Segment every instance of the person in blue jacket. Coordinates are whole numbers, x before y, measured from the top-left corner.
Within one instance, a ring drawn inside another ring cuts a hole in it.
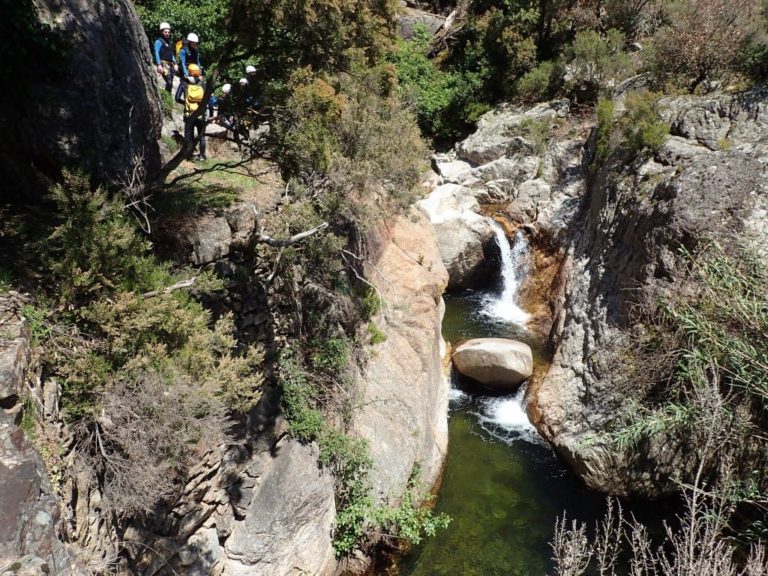
[[[161,75],[165,81],[165,89],[168,93],[172,93],[173,81],[173,77],[175,73],[176,64],[176,60],[173,47],[171,40],[171,29],[170,24],[166,22],[162,22],[159,27],[160,31],[160,37],[155,40],[154,47],[154,55],[157,73]]]
[[[199,39],[196,33],[190,33],[187,35],[186,42],[179,52],[180,70],[180,75],[183,77],[189,77],[188,65],[192,63],[196,64],[200,69],[202,74],[203,69],[198,48]]]

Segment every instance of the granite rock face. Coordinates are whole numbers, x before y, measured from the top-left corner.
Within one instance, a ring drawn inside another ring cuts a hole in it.
[[[316,453],[309,447],[293,441],[280,441],[271,453],[264,453],[253,461],[250,474],[258,480],[244,493],[239,505],[246,516],[241,520],[235,519],[231,525],[231,533],[224,544],[223,575],[244,576],[256,573],[271,576],[311,574],[322,575],[332,573],[336,566],[331,540],[332,527],[335,519],[334,484],[332,475],[318,470]]]
[[[0,328],[2,332],[0,336],[0,407],[7,405],[8,408],[20,398],[24,389],[24,377],[29,355],[29,332],[27,320],[22,316],[20,308],[21,302],[11,293],[0,297]]]
[[[366,368],[360,379],[360,409],[355,410],[353,418],[354,430],[369,441],[371,454],[375,464],[372,476],[377,501],[399,496],[403,493],[415,464],[421,467],[421,481],[430,487],[437,481],[447,452],[448,435],[447,418],[449,385],[443,373],[441,359],[444,353],[441,326],[444,309],[442,295],[448,280],[435,239],[425,217],[416,211],[409,217],[400,217],[379,229],[369,241],[371,248],[371,262],[377,267],[367,269],[367,276],[387,301],[376,322],[387,337],[385,341],[374,346]]]
[[[84,576],[88,574],[71,549],[62,540],[64,536],[58,501],[54,493],[41,458],[25,436],[24,432],[14,424],[10,416],[0,408],[0,567],[16,567],[14,574],[32,573],[37,574],[43,573],[58,574],[62,576]]]
[[[657,496],[673,488],[668,479],[675,473],[689,468],[685,449],[662,437],[643,448],[643,454],[619,451],[609,440],[599,441],[600,433],[622,405],[614,390],[611,367],[623,329],[627,329],[632,306],[653,304],[665,295],[686,290],[684,267],[679,251],[681,245],[691,251],[710,238],[727,243],[735,236],[747,241],[764,254],[768,253],[768,229],[765,225],[768,190],[768,91],[758,88],[742,95],[687,96],[661,100],[662,113],[671,125],[671,135],[656,156],[632,167],[616,162],[601,166],[590,181],[585,202],[571,230],[568,256],[563,267],[551,341],[556,352],[547,377],[531,393],[531,413],[539,429],[572,464],[590,486],[611,493]]]
[[[55,178],[62,167],[75,167],[84,170],[101,182],[116,180],[133,167],[137,158],[142,158],[150,179],[161,166],[158,145],[161,123],[159,97],[151,64],[149,45],[132,3],[127,0],[108,2],[93,0],[35,0],[30,4],[36,8],[39,20],[60,32],[67,47],[55,56],[60,79],[41,75],[29,81],[24,97],[14,102],[14,115],[3,122],[3,138],[12,145],[0,147],[0,175],[10,177],[12,182],[20,182],[20,166],[32,166],[50,178]]]
[[[480,207],[473,191],[463,185],[447,183],[438,187],[425,199],[419,202],[419,206],[427,215],[434,231],[442,261],[448,272],[448,288],[459,289],[471,287],[482,273],[485,260],[485,247],[492,242],[493,232],[485,218],[479,214]]]

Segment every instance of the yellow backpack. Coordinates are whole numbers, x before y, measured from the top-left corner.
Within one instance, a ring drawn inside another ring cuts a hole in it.
[[[203,101],[205,90],[202,84],[189,84],[186,89],[185,110],[187,113],[191,113],[195,111]]]

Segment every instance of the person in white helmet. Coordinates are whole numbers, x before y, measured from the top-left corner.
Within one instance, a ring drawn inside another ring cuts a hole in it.
[[[186,38],[185,42],[179,53],[179,59],[182,77],[190,76],[187,68],[189,64],[193,63],[200,67],[201,71],[203,70],[198,47],[199,43],[199,38],[197,34],[193,33],[189,33]]]
[[[246,76],[249,78],[255,77],[257,71],[254,65],[249,65],[247,66],[246,67]]]
[[[173,77],[175,73],[176,64],[176,60],[171,40],[171,28],[170,24],[166,22],[162,22],[159,26],[160,36],[154,43],[154,54],[157,73],[161,75],[165,81],[165,90],[170,94],[173,86]]]
[[[234,104],[232,100],[232,85],[227,83],[222,86],[221,94],[218,99],[218,113],[216,121],[221,126],[234,133],[235,140],[239,148],[239,136],[237,130],[236,118],[234,108]]]
[[[176,94],[175,98],[177,102],[183,103],[183,93],[186,87],[187,79],[190,75],[188,68],[190,64],[195,64],[199,67],[201,77],[203,74],[203,68],[201,61],[198,47],[199,43],[199,36],[195,33],[189,33],[184,41],[183,45],[179,53],[179,59],[178,74],[181,78],[181,82]]]

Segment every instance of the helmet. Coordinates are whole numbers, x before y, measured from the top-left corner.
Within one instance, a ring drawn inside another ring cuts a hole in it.
[[[168,30],[172,29],[171,28],[170,24],[166,22],[162,22],[159,26],[159,29],[161,32],[167,29]]]
[[[230,93],[232,88],[232,85],[228,83],[222,86],[222,91],[225,95]]]
[[[247,74],[254,74],[256,73],[256,69],[255,66],[251,65],[247,65],[245,70]]]
[[[189,33],[187,36],[186,40],[189,42],[193,42],[198,43],[199,41],[197,34],[193,33]]]
[[[247,86],[249,83],[248,79],[244,78],[240,78],[238,82],[240,86]]]
[[[196,64],[193,63],[188,66],[188,69],[190,76],[197,77],[199,77],[201,73],[200,67]]]

